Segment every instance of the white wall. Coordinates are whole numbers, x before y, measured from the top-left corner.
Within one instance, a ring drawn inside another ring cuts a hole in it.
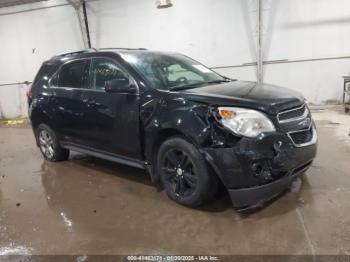
[[[256,15],[252,12],[255,8],[255,1],[241,0],[173,0],[173,7],[165,9],[156,9],[155,1],[143,0],[105,0],[88,2],[88,13],[90,30],[93,46],[98,47],[141,47],[153,50],[181,52],[211,67],[241,64],[256,61],[256,50],[255,46],[256,38],[255,26]],[[245,67],[232,69],[228,68],[216,70],[220,73],[236,78],[256,81],[256,71],[254,67]]]
[[[256,0],[172,0],[173,7],[166,9],[157,9],[153,0],[100,0],[87,3],[92,43],[94,47],[143,47],[151,49],[177,51],[188,55],[211,67],[234,65],[256,61]],[[348,14],[350,7],[350,0],[264,0],[264,60],[287,59],[291,60],[337,56],[350,56],[350,18]],[[32,80],[42,61],[56,54],[84,48],[78,21],[73,8],[69,5],[9,15],[1,15],[3,13],[68,3],[64,0],[52,0],[39,3],[8,8],[0,10],[0,84]],[[312,103],[320,104],[332,101],[340,101],[342,94],[342,76],[350,74],[350,59],[311,62],[265,65],[265,82],[284,86],[301,91]],[[19,86],[0,86],[0,112],[5,117],[15,117],[27,114],[23,96],[25,87]],[[254,66],[219,69],[218,72],[235,78],[255,81],[256,71]]]
[[[274,0],[266,1],[265,8],[265,23],[268,29],[265,30],[265,40],[264,44],[265,60],[273,60],[286,59],[293,60],[315,58],[343,56],[350,56],[350,15],[349,17],[350,4],[350,0],[290,0],[286,1]],[[301,91],[307,98],[311,102],[318,104],[342,100],[342,93],[343,83],[342,76],[350,74],[350,59],[343,60],[333,60],[297,63],[269,65],[265,67],[265,81],[276,84],[286,86]]]
[[[246,27],[246,21],[248,14],[246,10],[247,5],[244,1],[236,0],[173,0],[174,6],[166,9],[156,9],[155,1],[145,0],[106,0],[102,1],[95,1],[88,3],[89,13],[89,20],[92,42],[96,47],[143,47],[156,50],[174,51],[188,54],[210,66],[249,62],[255,57],[255,48],[251,46],[250,32]]]
[[[73,8],[67,5],[28,12],[22,12],[14,14],[6,15],[7,13],[36,8],[52,6],[62,4],[66,4],[66,1],[48,1],[34,4],[23,5],[15,7],[0,9],[0,84],[15,83],[26,81],[32,81],[42,62],[57,54],[81,49],[83,45],[79,24]],[[27,85],[10,85],[6,86],[0,86],[0,116],[7,118],[26,116],[27,112],[25,96]]]
[[[159,10],[155,6],[154,1],[142,0],[105,0],[88,3],[90,24],[93,44],[98,47],[145,47],[151,49],[176,51],[184,53],[210,66],[238,65],[244,63],[256,61],[256,0],[173,0],[174,7]],[[290,59],[288,60],[318,58],[334,56],[350,56],[350,18],[348,14],[350,7],[350,0],[264,0],[264,59],[269,60]],[[265,66],[265,82],[276,84],[298,90],[304,94],[310,102],[317,104],[339,101],[342,96],[342,76],[350,74],[350,59],[269,65]],[[256,77],[255,67],[217,69],[217,71],[235,78],[255,81]]]

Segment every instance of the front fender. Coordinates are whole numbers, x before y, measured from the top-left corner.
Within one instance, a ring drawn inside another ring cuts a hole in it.
[[[156,142],[160,134],[166,132],[173,132],[181,134],[197,145],[202,145],[208,142],[211,132],[208,112],[209,110],[208,106],[191,103],[184,100],[175,99],[168,102],[159,101],[157,107],[154,111],[151,117],[149,117],[148,121],[142,121],[144,125],[143,127],[145,140],[145,153],[146,159],[151,159],[153,146]],[[141,117],[143,112],[150,111],[144,108],[141,112]]]

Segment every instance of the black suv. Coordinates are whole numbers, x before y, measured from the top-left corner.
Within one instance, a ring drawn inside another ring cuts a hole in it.
[[[34,81],[28,96],[29,114],[36,141],[45,159],[52,161],[68,160],[70,150],[144,169],[148,172],[153,182],[161,182],[170,198],[181,204],[193,207],[200,205],[215,195],[221,183],[227,189],[234,207],[244,208],[254,206],[271,199],[286,189],[293,180],[309,168],[316,154],[317,138],[315,126],[305,99],[298,93],[281,87],[234,80],[220,75],[187,56],[175,53],[149,51],[144,49],[115,49],[87,50],[56,56],[43,63]]]

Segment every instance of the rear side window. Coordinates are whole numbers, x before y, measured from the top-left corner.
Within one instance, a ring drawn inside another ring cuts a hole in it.
[[[93,89],[102,90],[104,89],[107,82],[115,79],[124,80],[128,80],[129,78],[128,73],[119,65],[115,62],[109,59],[103,58],[94,58],[92,62],[90,77],[90,88]]]
[[[44,77],[46,76],[49,77],[54,71],[57,67],[56,65],[45,62],[46,63],[43,63],[38,72],[33,82],[33,85],[37,83],[39,81]]]
[[[62,66],[59,72],[56,76],[54,80],[54,85],[60,87],[81,88],[87,88],[86,83],[86,79],[89,62],[89,60],[84,59],[86,60],[79,60],[71,62],[68,63]]]

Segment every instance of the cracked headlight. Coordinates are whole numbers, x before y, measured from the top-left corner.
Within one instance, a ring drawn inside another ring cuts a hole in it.
[[[266,132],[272,132],[276,131],[276,130],[271,120],[262,113],[258,111],[249,109],[232,107],[219,107],[218,110],[221,117],[220,121],[223,125],[234,133],[238,135],[249,137],[256,137],[260,134]]]

